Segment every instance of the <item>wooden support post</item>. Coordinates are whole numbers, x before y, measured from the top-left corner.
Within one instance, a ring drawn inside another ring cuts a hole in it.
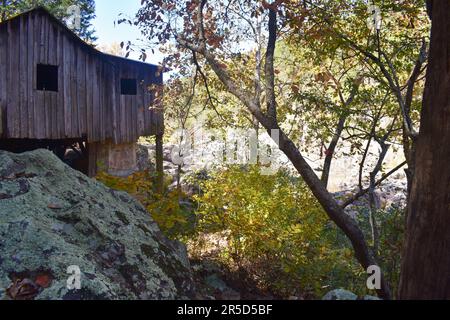
[[[157,192],[161,194],[162,194],[164,190],[164,182],[163,161],[163,134],[157,134],[156,137],[156,169],[157,177],[156,181],[157,185],[156,184]]]
[[[0,106],[0,137],[2,137],[3,133],[3,110],[1,104]]]
[[[97,154],[98,150],[97,145],[96,143],[87,143],[88,163],[88,176],[91,177],[95,177],[97,173]]]

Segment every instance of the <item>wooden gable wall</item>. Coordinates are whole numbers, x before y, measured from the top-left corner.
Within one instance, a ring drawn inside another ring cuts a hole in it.
[[[10,139],[62,139],[86,137],[89,142],[100,142],[110,140],[117,144],[136,141],[139,137],[163,133],[163,112],[160,108],[156,109],[152,108],[152,94],[147,88],[153,84],[162,84],[162,76],[156,66],[113,57],[101,53],[84,43],[44,10],[34,10],[0,24],[0,114],[3,119],[1,128],[0,137]],[[58,65],[58,92],[36,90],[36,64]],[[134,96],[121,95],[120,78],[136,78],[138,83],[138,93]]]

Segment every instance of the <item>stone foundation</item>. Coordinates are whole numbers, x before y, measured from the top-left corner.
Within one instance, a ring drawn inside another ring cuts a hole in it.
[[[89,150],[90,166],[89,175],[94,176],[99,170],[115,176],[125,177],[130,175],[137,171],[138,171],[136,156],[137,147],[137,143],[115,144],[108,142],[103,144],[97,143],[89,144]]]

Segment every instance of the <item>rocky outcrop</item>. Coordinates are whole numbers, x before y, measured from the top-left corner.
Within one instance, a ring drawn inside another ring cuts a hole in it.
[[[330,190],[338,200],[346,199],[359,192],[358,183],[358,177],[360,156],[341,153],[332,161],[332,171],[330,175]],[[200,179],[204,179],[212,169],[220,169],[222,164],[213,156],[217,151],[217,143],[211,142],[200,146],[203,154],[199,155],[191,152],[186,155],[181,171],[180,183],[183,191],[189,196],[200,192],[198,185],[194,185],[188,178],[200,174]],[[406,207],[406,177],[404,171],[400,170],[387,179],[375,190],[376,205],[378,209],[388,209],[394,206],[399,208]],[[169,190],[177,187],[178,164],[174,163],[172,155],[175,145],[166,144],[163,151],[164,171],[166,178],[169,182]],[[139,170],[155,170],[155,146],[148,143],[139,143],[137,152],[138,166]],[[369,199],[367,195],[347,207],[346,212],[354,218],[363,209],[369,207]],[[319,177],[324,160],[317,155],[312,154],[307,157],[309,163],[315,170]],[[385,165],[386,169],[397,166],[402,158],[398,153],[390,152]],[[278,167],[291,170],[293,175],[297,175],[296,171],[284,156],[277,158]],[[375,166],[378,159],[376,152],[370,152],[367,158],[366,170]],[[362,182],[365,189],[369,185],[367,173]],[[377,178],[381,177],[380,173]]]
[[[192,275],[184,246],[165,238],[146,210],[128,194],[112,190],[63,164],[56,156],[45,150],[38,150],[18,155],[0,151],[0,299],[173,299],[194,297],[194,287]],[[71,289],[66,285],[72,281],[71,265],[81,271],[81,290]]]

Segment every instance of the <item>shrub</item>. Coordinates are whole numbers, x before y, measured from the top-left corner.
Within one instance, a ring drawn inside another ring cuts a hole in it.
[[[335,246],[337,229],[331,224],[322,209],[305,184],[301,179],[294,179],[285,172],[280,172],[273,176],[262,176],[258,167],[252,166],[244,168],[233,166],[226,170],[214,173],[209,180],[201,182],[203,194],[195,198],[199,202],[198,221],[198,230],[200,234],[221,232],[226,235],[228,245],[220,249],[220,260],[231,268],[242,270],[263,288],[283,297],[304,292],[320,296],[332,287],[339,284],[348,288],[348,282],[356,279],[353,270],[359,270],[352,256],[352,252],[347,245]]]
[[[110,188],[126,192],[135,197],[149,212],[162,231],[169,237],[173,239],[180,239],[192,232],[193,224],[192,220],[193,214],[191,209],[183,205],[181,200],[185,198],[185,195],[175,190],[169,192],[166,187],[164,194],[158,194],[155,190],[155,177],[147,171],[134,173],[134,174],[126,178],[112,176],[104,172],[100,172],[96,177],[97,180],[103,183]]]
[[[401,255],[404,237],[405,227],[405,208],[393,206],[383,210],[376,210],[375,215],[379,232],[379,248],[377,254],[379,264],[387,281],[390,285],[394,298],[398,288],[401,263]],[[358,222],[365,234],[369,235],[371,231],[368,215],[368,208],[360,210]]]
[[[303,181],[282,171],[272,176],[261,175],[258,166],[241,167],[231,166],[226,169],[208,174],[206,178],[202,175],[192,177],[200,187],[201,193],[193,198],[198,208],[195,213],[192,206],[186,206],[192,199],[177,191],[166,191],[161,195],[154,191],[154,177],[148,172],[140,172],[126,178],[119,178],[103,173],[98,174],[97,179],[112,188],[130,193],[144,205],[167,236],[190,243],[191,254],[200,256],[205,252],[215,252],[215,258],[230,270],[244,276],[243,281],[250,280],[261,288],[281,297],[296,295],[319,298],[331,289],[345,288],[359,295],[374,294],[366,289],[367,275],[354,258],[351,246],[347,238],[328,218]],[[380,264],[395,293],[397,288],[404,226],[403,210],[395,207],[386,211],[380,210],[376,214],[380,232]],[[366,209],[361,209],[357,221],[367,235],[370,230]]]

